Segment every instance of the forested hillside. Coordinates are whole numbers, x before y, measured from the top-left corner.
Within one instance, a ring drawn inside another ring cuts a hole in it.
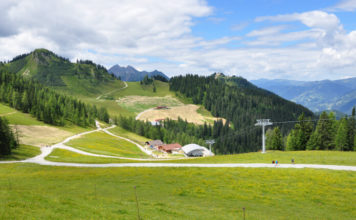
[[[70,62],[68,59],[57,55],[52,52],[45,49],[38,49],[28,54],[19,55],[5,65],[9,72],[21,75],[27,78],[31,78],[47,86],[55,88],[60,91],[69,92],[76,95],[86,95],[99,94],[101,93],[100,89],[105,86],[119,82],[112,74],[109,74],[105,67],[96,64],[89,60],[79,60],[75,63]]]
[[[215,122],[214,127],[216,127],[212,137],[217,139],[216,148],[217,152],[222,153],[234,153],[259,150],[261,145],[261,132],[260,127],[255,127],[256,119],[268,118],[275,122],[283,121],[296,120],[298,116],[304,113],[306,117],[313,117],[313,113],[306,108],[302,106],[286,100],[270,92],[256,87],[243,78],[237,77],[228,77],[215,75],[207,77],[195,75],[178,76],[170,79],[170,90],[178,92],[192,99],[195,104],[201,104],[216,117],[222,117],[227,119],[227,125],[224,125],[220,122]],[[285,135],[292,126],[287,124],[280,127],[282,132]],[[231,122],[232,126],[227,126]]]
[[[36,117],[37,119],[49,124],[58,125],[63,125],[69,122],[83,127],[90,126],[94,126],[96,117],[104,121],[109,122],[109,117],[107,111],[103,108],[97,109],[96,106],[86,104],[76,99],[59,93],[45,86],[33,79],[17,74],[9,73],[3,65],[0,68],[0,102],[6,103],[12,107],[25,113],[29,113]]]

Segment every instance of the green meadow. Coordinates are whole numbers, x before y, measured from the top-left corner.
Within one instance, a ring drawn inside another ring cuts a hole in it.
[[[114,137],[103,132],[95,132],[93,133],[87,134],[79,138],[74,139],[67,143],[67,145],[78,149],[92,153],[105,155],[125,157],[142,158],[149,157],[143,152],[134,144],[122,139]]]
[[[19,160],[23,160],[34,157],[40,154],[41,152],[39,147],[36,147],[28,145],[24,145],[20,144],[16,149],[12,149],[12,154],[7,156],[0,156],[0,161],[6,161]]]
[[[0,219],[137,219],[137,212],[134,187],[136,185],[140,217],[146,219],[243,219],[243,207],[246,211],[246,219],[354,219],[356,212],[354,205],[356,201],[356,173],[352,172],[309,169],[265,169],[243,168],[79,168],[42,166],[31,164],[0,164],[0,196],[1,200],[0,213]]]

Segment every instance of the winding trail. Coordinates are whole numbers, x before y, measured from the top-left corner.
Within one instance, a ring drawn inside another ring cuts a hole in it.
[[[154,108],[149,108],[151,109],[147,109],[139,113],[135,118],[135,120],[139,120],[140,116],[146,112],[156,109]]]
[[[1,118],[3,116],[11,115],[17,113],[17,111],[15,111],[11,112],[2,114],[0,114]]]
[[[102,96],[110,94],[116,91],[119,91],[124,89],[128,87],[128,84],[124,81],[123,81],[125,85],[124,87],[110,91],[110,92],[100,95],[97,97],[96,98],[97,100],[101,99]]]

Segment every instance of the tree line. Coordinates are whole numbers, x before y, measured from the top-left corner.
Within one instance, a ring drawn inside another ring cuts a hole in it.
[[[250,152],[257,151],[259,148],[245,147],[247,142],[249,137],[256,137],[256,133],[260,132],[260,129],[253,128],[245,130],[245,133],[236,133],[231,127],[229,122],[227,120],[225,123],[221,120],[215,121],[212,125],[205,123],[202,125],[197,125],[193,123],[188,123],[187,121],[180,118],[177,120],[166,119],[160,122],[160,126],[153,125],[147,121],[146,122],[137,120],[131,117],[125,117],[122,116],[114,118],[114,123],[123,128],[139,135],[144,136],[150,139],[159,139],[166,143],[179,143],[183,145],[194,143],[204,146],[207,146],[204,140],[210,139],[214,139],[216,143],[214,144],[213,149],[214,153],[219,154],[228,154]],[[260,141],[259,139],[254,141]]]
[[[279,130],[279,126],[273,129],[269,129],[266,133],[267,138],[266,143],[266,148],[274,150],[328,150],[351,151],[356,151],[356,111],[354,106],[351,116],[345,116],[340,120],[336,120],[333,112],[328,113],[322,112],[316,124],[316,126],[314,121],[302,114],[298,119],[299,122],[295,124],[294,128],[289,133],[284,139]]]
[[[155,140],[161,140],[167,144],[174,143],[179,143],[183,145],[194,143],[201,145],[205,145],[204,136],[204,126],[197,126],[191,123],[186,122],[179,117],[177,121],[168,119],[160,122],[161,126],[153,126],[150,122],[146,121],[135,120],[135,118],[131,117],[125,117],[122,116],[114,118],[114,123],[123,128],[127,130],[135,133],[142,136]],[[212,128],[205,126],[206,132]]]
[[[0,69],[0,102],[6,103],[10,106],[25,113],[29,113],[39,120],[49,124],[62,126],[69,122],[84,127],[91,126],[95,126],[95,117],[105,122],[109,122],[109,116],[107,110],[104,108],[97,109],[96,105],[89,105],[68,96],[58,93],[53,90],[46,87],[32,79],[26,78],[18,74],[13,74],[8,72],[4,69]]]

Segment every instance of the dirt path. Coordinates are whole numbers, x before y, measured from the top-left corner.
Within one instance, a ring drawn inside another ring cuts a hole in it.
[[[124,87],[110,91],[110,92],[103,94],[95,98],[98,100],[101,99],[102,96],[110,94],[114,92],[122,90],[128,87],[128,84],[124,81],[123,81],[125,85]]]
[[[16,111],[12,112],[6,113],[3,114],[0,114],[1,118],[3,116],[14,114],[18,112]]]
[[[41,165],[55,166],[76,167],[145,167],[188,167],[211,168],[235,168],[239,167],[248,168],[295,168],[300,169],[304,168],[321,169],[339,170],[346,171],[356,171],[356,166],[330,165],[308,164],[283,164],[275,165],[271,164],[255,163],[244,163],[222,164],[200,164],[178,163],[122,163],[100,164],[92,164],[72,163],[56,162],[48,161],[44,158],[51,154],[53,150],[57,148],[67,150],[81,154],[91,156],[101,157],[122,159],[140,161],[158,161],[173,160],[171,159],[147,159],[133,158],[119,157],[104,155],[90,153],[73,148],[65,145],[68,142],[73,139],[78,138],[84,135],[89,134],[94,132],[103,131],[110,135],[126,140],[137,145],[138,144],[128,139],[113,134],[107,130],[111,129],[115,127],[115,125],[104,129],[101,128],[98,122],[96,122],[97,129],[95,130],[85,132],[69,137],[62,142],[57,144],[50,147],[41,147],[41,154],[35,157],[31,158],[21,161],[0,161],[0,164],[21,163],[33,163]],[[147,153],[145,149],[141,149],[142,146],[138,147],[142,150]]]

